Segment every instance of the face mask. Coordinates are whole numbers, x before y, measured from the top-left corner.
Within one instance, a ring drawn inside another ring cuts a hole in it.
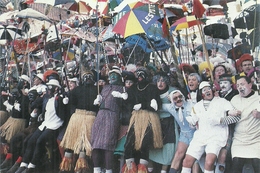
[[[110,73],[109,78],[109,80],[110,84],[115,85],[120,84],[121,80],[120,78],[121,76],[119,74],[115,73]]]

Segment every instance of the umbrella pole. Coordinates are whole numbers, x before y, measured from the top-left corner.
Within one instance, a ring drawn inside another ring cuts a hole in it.
[[[159,53],[158,51],[151,42],[149,38],[148,38],[146,34],[145,36],[148,43],[151,47],[157,54],[160,58],[161,59],[161,63],[166,64],[162,57]]]
[[[201,25],[198,20],[199,19],[196,19],[198,28],[199,28],[199,32],[201,37],[203,49],[205,55],[209,70],[210,70],[210,71],[211,78],[212,84],[214,80],[212,70],[210,63],[207,48],[206,50],[206,45],[204,37],[202,31]]]
[[[130,54],[127,61],[126,66],[128,65],[129,61],[130,60],[133,53],[136,47],[140,40],[141,36],[139,34],[139,37],[136,43],[133,48],[133,49]]]
[[[99,60],[100,62],[99,55],[99,38],[98,40],[99,34],[99,26],[98,11],[98,0],[96,3],[96,49],[97,59],[96,63],[97,79],[97,84],[98,96],[100,93],[100,89],[98,84],[99,78],[99,62],[100,64]]]

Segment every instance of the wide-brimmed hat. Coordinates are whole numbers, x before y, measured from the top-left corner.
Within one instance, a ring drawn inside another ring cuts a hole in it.
[[[44,81],[44,75],[42,73],[38,73],[33,76],[40,78],[39,79],[43,81]]]
[[[28,82],[29,84],[30,82],[30,78],[26,75],[22,75],[21,74],[20,79],[22,79]]]
[[[109,71],[109,75],[114,72],[114,73],[118,73],[116,74],[122,75],[120,68],[117,66],[113,66],[111,70]]]

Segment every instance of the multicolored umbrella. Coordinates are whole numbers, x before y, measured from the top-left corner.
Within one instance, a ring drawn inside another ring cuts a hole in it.
[[[158,6],[159,5],[153,4],[148,4],[135,8],[126,13],[115,25],[112,31],[121,35],[125,38],[131,35],[143,33],[145,33],[150,26],[157,21],[160,17]]]
[[[76,1],[74,0],[34,0],[33,4],[34,3],[39,3],[48,4],[54,6],[67,3],[73,3]]]
[[[202,24],[204,23],[200,20],[196,20],[196,17],[193,15],[189,16],[186,16],[179,19],[171,25],[170,30],[179,30],[191,27],[198,24]]]

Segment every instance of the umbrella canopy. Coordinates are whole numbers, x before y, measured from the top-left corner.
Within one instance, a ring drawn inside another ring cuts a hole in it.
[[[230,37],[229,34],[230,36],[229,32],[229,28],[227,24],[215,23],[213,24],[211,24],[204,27],[204,31],[205,35],[211,36],[212,38],[216,38],[227,39]],[[238,34],[235,28],[231,27],[230,30],[231,28],[232,36],[233,38]]]
[[[204,23],[200,20],[196,20],[196,17],[193,15],[189,16],[186,16],[179,19],[171,25],[170,30],[179,30],[191,27],[198,24],[202,24]]]
[[[221,54],[227,55],[228,50],[230,50],[232,48],[230,44],[218,43],[219,44],[207,43],[205,45],[207,50],[219,49],[218,50],[218,52],[223,53]],[[203,46],[202,44],[198,46],[195,48],[195,51],[203,51]]]
[[[0,25],[0,39],[10,40],[14,40],[13,39],[21,37],[21,30],[14,26],[10,25]]]
[[[72,3],[76,1],[74,0],[34,0],[34,3],[41,3],[48,4],[54,6],[67,3]]]
[[[152,24],[160,18],[159,9],[158,10],[158,5],[154,4],[148,4],[131,10],[124,15],[115,25],[113,29],[113,32],[120,34],[125,38],[131,35],[142,33],[145,33],[147,30],[151,25]]]
[[[233,21],[235,28],[239,28],[243,29],[247,28],[248,30],[259,27],[260,25],[259,23],[260,19],[259,15],[260,11],[260,4],[256,4],[244,9]],[[245,16],[246,22],[244,22],[244,18]]]
[[[16,15],[16,17],[25,18],[32,18],[43,21],[43,20],[51,22],[51,20],[45,15],[37,11],[32,9],[33,8],[26,8],[26,9],[19,11]]]

